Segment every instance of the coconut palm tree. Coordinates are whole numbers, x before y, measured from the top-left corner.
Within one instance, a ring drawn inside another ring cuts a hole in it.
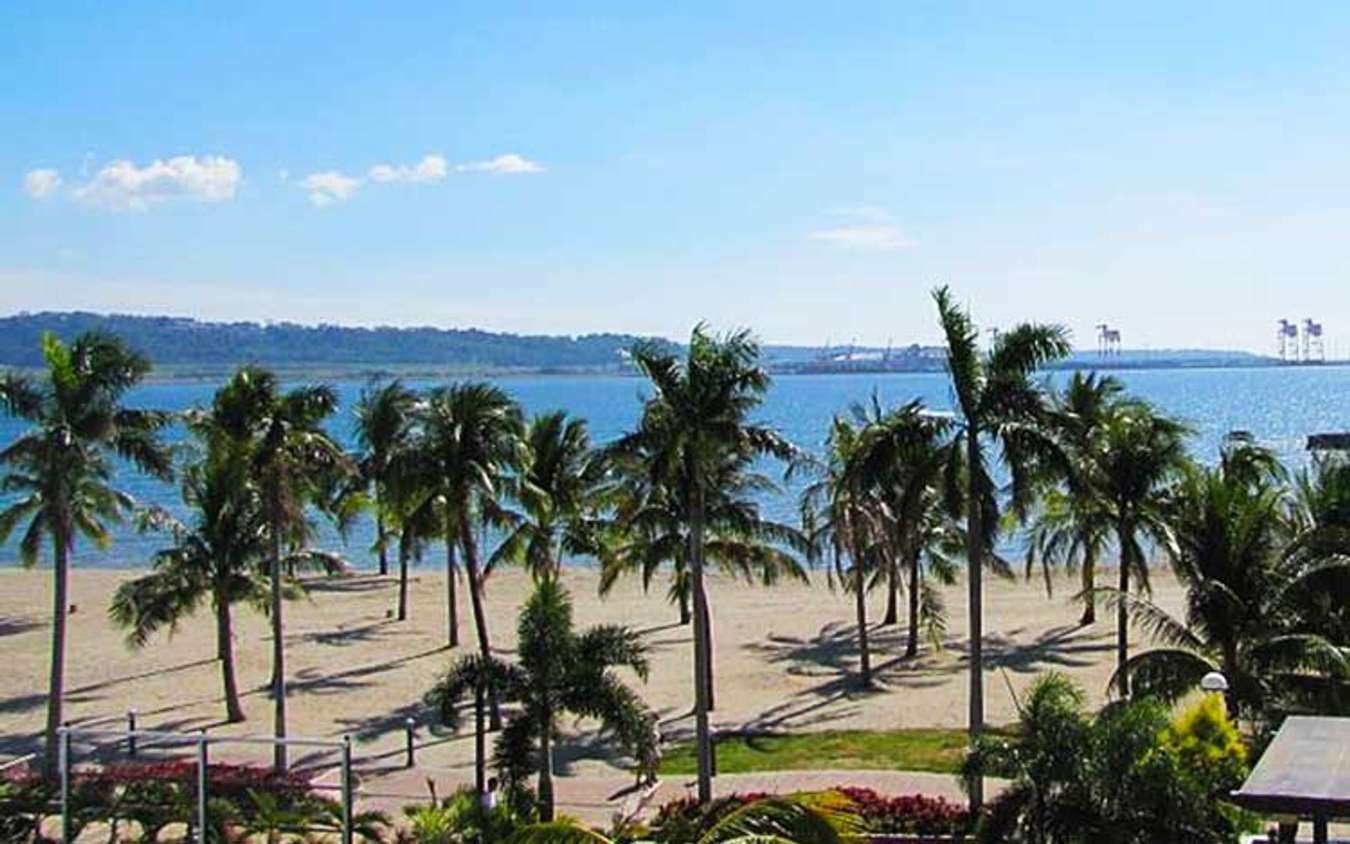
[[[520,469],[509,485],[511,495],[521,504],[522,512],[510,520],[516,522],[488,561],[489,570],[502,563],[524,564],[536,581],[559,576],[563,554],[593,554],[597,549],[598,514],[603,505],[603,482],[607,469],[603,453],[592,448],[586,423],[583,419],[569,418],[562,410],[535,416],[526,428]]]
[[[1178,484],[1169,507],[1173,569],[1186,591],[1184,618],[1176,618],[1144,596],[1119,589],[1098,589],[1100,595],[1126,612],[1162,646],[1131,657],[1111,680],[1118,689],[1132,686],[1136,694],[1174,699],[1196,688],[1203,674],[1220,670],[1228,680],[1230,712],[1249,721],[1272,720],[1286,710],[1304,708],[1310,700],[1320,700],[1319,707],[1344,708],[1336,701],[1350,686],[1350,664],[1339,645],[1341,628],[1336,615],[1350,600],[1350,564],[1343,555],[1304,554],[1290,541],[1283,489],[1269,482],[1253,484],[1250,474],[1221,467],[1191,468]]]
[[[355,431],[359,454],[357,458],[361,481],[372,493],[376,524],[376,545],[380,576],[388,575],[388,537],[385,506],[392,465],[395,453],[410,446],[419,396],[397,379],[386,383],[374,381],[363,391],[355,407],[356,424]]]
[[[266,611],[271,593],[263,564],[267,554],[267,531],[257,490],[251,481],[247,462],[218,452],[185,469],[181,490],[183,501],[195,514],[187,525],[160,508],[145,512],[140,516],[141,528],[169,532],[175,544],[154,554],[153,573],[122,583],[114,594],[109,613],[114,622],[127,629],[128,644],[142,648],[157,630],[167,627],[171,632],[204,602],[209,602],[217,622],[217,657],[220,661],[227,722],[244,721],[234,662],[232,605],[247,602]]]
[[[27,565],[37,564],[45,538],[52,542],[54,589],[51,660],[47,711],[45,773],[53,778],[57,771],[57,729],[62,725],[70,555],[80,535],[102,548],[112,541],[107,524],[123,519],[134,504],[129,495],[112,487],[113,458],[122,459],[151,476],[167,481],[172,475],[171,455],[158,436],[170,419],[168,414],[124,406],[124,395],[150,371],[151,363],[111,335],[96,332],[82,334],[68,345],[48,333],[41,340],[46,373],[39,379],[13,371],[0,377],[0,409],[32,425],[0,451],[0,464],[5,467],[0,491],[7,499],[0,516],[0,543],[22,523],[27,524],[19,543],[21,559]]]
[[[1045,394],[1030,377],[1040,367],[1069,353],[1066,329],[1056,325],[1022,324],[999,334],[990,350],[982,354],[978,346],[978,332],[968,312],[956,304],[946,286],[933,292],[946,342],[947,363],[957,419],[953,435],[963,446],[953,450],[945,472],[951,486],[963,485],[966,520],[970,637],[969,729],[973,740],[984,727],[983,648],[983,568],[993,560],[990,551],[1000,523],[1000,506],[986,451],[992,443],[1010,478],[1008,504],[1018,517],[1025,516],[1036,491],[1034,481],[1052,448],[1047,431]],[[972,803],[978,805],[983,797],[978,782],[971,790]]]
[[[867,421],[856,448],[859,474],[876,490],[886,528],[888,606],[900,587],[907,592],[909,607],[906,657],[916,656],[921,625],[938,634],[946,626],[941,611],[941,595],[925,579],[925,571],[950,584],[955,572],[950,557],[965,541],[955,518],[960,512],[959,489],[944,495],[942,470],[952,459],[952,449],[960,445],[949,436],[953,423],[949,416],[930,412],[916,400],[884,412],[874,396],[872,411],[859,416]],[[905,579],[902,587],[900,575],[902,567]]]
[[[708,603],[704,581],[709,504],[717,499],[716,482],[725,476],[725,467],[757,457],[793,460],[797,451],[775,431],[749,421],[749,415],[762,400],[771,380],[759,363],[759,348],[747,331],[716,338],[701,325],[694,328],[684,360],[652,342],[637,345],[631,359],[649,381],[654,392],[645,403],[637,429],[621,438],[615,450],[641,456],[652,484],[668,484],[675,490],[688,517],[689,567],[695,617],[694,658],[696,743],[698,748],[698,795],[701,802],[711,798],[711,750],[708,716],[711,636]]]
[[[812,558],[827,556],[833,561],[830,578],[832,586],[837,578],[854,597],[859,649],[859,676],[864,689],[873,685],[867,625],[867,593],[875,575],[883,570],[887,527],[875,477],[862,474],[858,454],[863,429],[843,416],[835,416],[827,442],[828,453],[822,478],[804,489],[801,498],[803,528],[811,542]]]
[[[1091,486],[1100,461],[1103,442],[1100,432],[1108,414],[1124,400],[1124,385],[1113,377],[1075,371],[1063,389],[1052,394],[1052,407],[1049,419],[1054,438],[1063,458],[1060,470],[1047,479],[1051,485],[1041,495],[1038,511],[1028,533],[1026,565],[1029,578],[1039,558],[1048,595],[1052,590],[1051,568],[1061,566],[1071,573],[1076,569],[1081,574],[1082,626],[1096,623],[1096,605],[1094,595],[1096,567],[1110,543],[1113,526],[1099,508],[1091,506],[1094,496]]]
[[[209,413],[196,413],[189,423],[201,429],[209,448],[236,449],[248,456],[251,477],[258,490],[266,530],[272,636],[272,692],[274,703],[274,737],[286,738],[286,691],[283,601],[287,574],[301,558],[291,553],[305,547],[311,529],[306,508],[323,500],[337,485],[337,479],[354,476],[355,465],[321,426],[337,410],[337,393],[329,386],[305,386],[283,392],[274,374],[265,369],[248,366],[240,368],[225,386],[216,393]],[[279,742],[274,747],[274,764],[278,770],[286,769],[286,744]]]
[[[409,566],[415,560],[420,561],[429,542],[445,535],[443,520],[443,508],[438,505],[431,479],[420,462],[416,444],[396,450],[391,457],[383,493],[382,510],[386,513],[388,530],[397,535],[397,553],[399,566],[396,620],[403,621],[409,617]]]
[[[627,751],[639,755],[653,753],[656,718],[635,693],[618,679],[612,669],[626,667],[645,680],[648,670],[646,647],[637,633],[621,626],[596,626],[580,633],[574,631],[572,599],[554,577],[539,580],[521,612],[518,623],[518,664],[508,664],[486,654],[459,660],[426,696],[447,723],[455,724],[459,702],[485,685],[520,705],[497,740],[496,756],[504,778],[511,785],[537,772],[540,818],[546,823],[554,820],[554,743],[561,717],[567,713],[599,720],[604,730],[612,732]]]

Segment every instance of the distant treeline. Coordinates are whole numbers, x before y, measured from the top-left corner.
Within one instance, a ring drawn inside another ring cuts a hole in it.
[[[315,326],[286,323],[261,324],[249,322],[215,323],[185,318],[69,312],[41,312],[0,318],[0,365],[28,367],[41,365],[40,336],[49,330],[67,342],[83,331],[98,329],[112,332],[161,365],[203,365],[263,362],[270,364],[422,364],[493,368],[575,368],[618,367],[623,364],[623,352],[641,338],[625,334],[594,334],[575,337],[508,334],[469,329]]]

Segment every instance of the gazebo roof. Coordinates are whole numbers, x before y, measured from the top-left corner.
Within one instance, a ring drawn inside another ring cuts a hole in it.
[[[1243,785],[1231,798],[1234,803],[1258,812],[1336,817],[1350,817],[1350,718],[1292,716],[1287,718]]]

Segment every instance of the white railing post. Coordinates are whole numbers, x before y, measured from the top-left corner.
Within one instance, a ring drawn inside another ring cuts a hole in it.
[[[71,783],[71,735],[68,722],[59,728],[58,735],[59,754],[58,759],[60,778],[61,804],[61,835],[63,844],[71,844],[73,839],[72,832],[70,797]]]
[[[208,740],[205,735],[200,735],[197,742],[197,833],[196,840],[201,844],[206,844],[207,840],[208,758]]]
[[[344,735],[342,739],[341,758],[342,831],[342,838],[343,844],[353,844],[353,790],[351,744],[349,736]]]

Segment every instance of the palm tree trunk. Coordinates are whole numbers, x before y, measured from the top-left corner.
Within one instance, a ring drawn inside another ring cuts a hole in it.
[[[714,672],[715,657],[713,649],[714,642],[711,624],[711,609],[705,588],[702,593],[703,608],[702,619],[702,632],[707,655],[706,664],[705,681],[707,689],[706,697],[708,712],[715,711],[715,695]]]
[[[54,781],[58,775],[60,758],[58,730],[63,724],[64,672],[68,606],[68,575],[69,531],[58,529],[54,537],[53,598],[53,619],[47,719],[45,736],[46,750],[44,773],[48,780]]]
[[[406,540],[406,528],[404,535],[400,537],[399,548],[399,563],[400,567],[396,616],[398,621],[405,621],[408,617],[408,585],[410,549]]]
[[[679,590],[678,595],[678,601],[680,624],[682,626],[688,626],[691,622],[690,596],[687,590]]]
[[[387,532],[380,504],[379,484],[376,483],[374,489],[374,504],[376,516],[376,521],[379,575],[388,576],[388,564],[386,544],[387,540]]]
[[[475,779],[477,794],[480,800],[486,792],[486,743],[484,718],[485,698],[482,682],[476,684],[475,691],[474,713],[475,719]]]
[[[226,710],[226,719],[228,723],[237,723],[245,720],[239,697],[234,657],[231,609],[229,601],[223,590],[217,590],[214,600],[217,619],[218,652],[221,668]]]
[[[554,821],[554,796],[552,727],[551,718],[544,718],[540,728],[539,777],[538,790],[540,821],[546,823]]]
[[[908,630],[908,638],[905,656],[911,658],[917,655],[919,630],[920,566],[920,556],[918,552],[912,552],[909,557],[908,564],[908,603],[909,607]]]
[[[983,492],[978,481],[981,462],[978,430],[971,424],[967,431],[968,500],[967,505],[967,567],[969,615],[970,661],[968,730],[972,746],[982,733],[984,722],[982,581],[985,552],[982,522],[981,496]],[[977,811],[983,801],[983,777],[973,777],[969,786],[969,796],[972,809]]]
[[[477,556],[477,543],[467,517],[467,513],[461,516],[460,526],[465,565],[477,638],[480,652],[485,662],[491,659],[491,649],[483,599],[483,584]],[[489,695],[491,729],[495,731],[500,730],[502,725],[497,692],[492,688]]]
[[[1120,545],[1119,572],[1118,587],[1121,599],[1117,606],[1117,674],[1119,691],[1122,699],[1129,699],[1129,681],[1124,669],[1128,658],[1128,613],[1124,599],[1129,590],[1130,554],[1127,541],[1128,529],[1123,521],[1118,528],[1118,537]]]
[[[882,622],[883,626],[895,625],[898,621],[898,594],[900,586],[900,574],[898,561],[897,557],[892,556],[887,558],[887,603],[885,613]]]
[[[703,617],[707,610],[703,578],[704,570],[704,538],[705,502],[703,489],[696,482],[690,514],[690,564],[695,618],[694,629],[694,668],[696,741],[698,776],[698,799],[702,805],[711,800],[712,750],[710,741],[708,687],[707,683],[709,654],[705,637],[706,629]]]
[[[282,605],[282,578],[280,540],[280,526],[275,518],[271,525],[271,592],[272,626],[274,722],[274,737],[281,740],[286,739],[286,681],[285,677]],[[287,770],[287,746],[280,741],[274,745],[274,766],[279,773]]]
[[[1085,596],[1083,613],[1080,619],[1080,625],[1090,625],[1095,623],[1096,607],[1095,597],[1092,591],[1095,587],[1095,556],[1088,554],[1084,558],[1081,574],[1082,582],[1082,590]]]
[[[860,658],[860,676],[861,684],[865,689],[872,686],[872,678],[867,625],[866,596],[866,574],[860,560],[855,557],[853,561],[853,590],[855,594],[855,606],[857,621]]]
[[[459,624],[457,602],[457,588],[456,581],[457,573],[456,548],[454,536],[447,526],[445,541],[446,547],[447,614],[447,648],[453,648],[459,645]]]

